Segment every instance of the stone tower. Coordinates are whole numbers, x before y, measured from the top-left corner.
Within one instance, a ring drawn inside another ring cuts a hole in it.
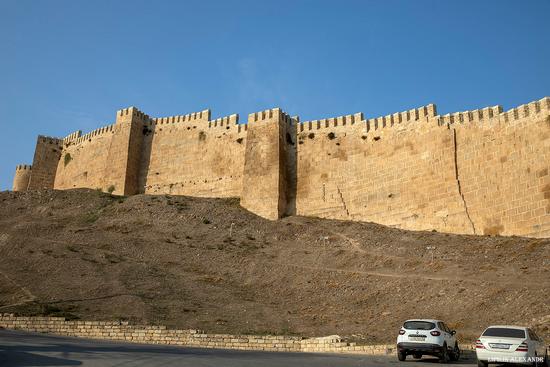
[[[296,120],[278,108],[251,114],[248,118],[248,135],[245,153],[245,162],[243,178],[243,191],[241,197],[241,206],[263,217],[276,220],[286,214],[293,214],[295,209],[296,171]]]

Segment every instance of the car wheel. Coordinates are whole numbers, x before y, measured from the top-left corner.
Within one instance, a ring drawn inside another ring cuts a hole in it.
[[[478,367],[488,367],[488,362],[483,361],[479,360],[477,360],[477,363]]]
[[[450,357],[451,360],[454,361],[458,361],[460,357],[460,350],[458,344],[459,343],[455,343],[455,345],[452,353]]]
[[[441,363],[448,363],[449,361],[449,355],[446,343],[445,342],[442,348],[442,351],[439,357],[440,364]]]
[[[399,351],[397,352],[398,360],[401,361],[405,361],[406,357],[406,353],[401,351]]]
[[[413,354],[413,358],[416,359],[420,359],[422,358],[422,354],[420,354],[416,353],[418,354]]]

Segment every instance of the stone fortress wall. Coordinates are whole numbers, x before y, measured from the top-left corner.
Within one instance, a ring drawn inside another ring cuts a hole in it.
[[[40,189],[98,188],[122,195],[143,193],[185,195],[207,197],[239,197],[243,207],[265,218],[276,219],[286,215],[301,215],[346,220],[369,221],[409,230],[434,230],[451,233],[517,235],[550,238],[550,98],[546,98],[503,112],[500,106],[439,116],[434,104],[378,118],[365,118],[362,113],[326,119],[302,122],[277,108],[250,114],[247,123],[239,124],[238,114],[211,120],[209,109],[177,117],[152,118],[133,107],[118,111],[115,123],[84,135],[77,131],[62,139],[39,136],[32,166],[17,166],[13,190]]]

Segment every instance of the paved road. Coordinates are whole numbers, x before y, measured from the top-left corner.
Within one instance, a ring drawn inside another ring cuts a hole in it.
[[[211,367],[246,367],[250,366],[283,367],[336,366],[340,367],[357,366],[365,367],[384,366],[408,366],[412,367],[437,366],[435,359],[430,360],[398,362],[395,356],[387,357],[302,353],[281,353],[206,349],[134,344],[66,337],[7,330],[0,330],[0,367],[61,366],[116,366],[125,367],[146,366]],[[473,361],[452,364],[452,366],[473,366]]]

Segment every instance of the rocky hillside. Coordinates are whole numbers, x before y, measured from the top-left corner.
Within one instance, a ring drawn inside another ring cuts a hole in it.
[[[84,319],[118,319],[184,328],[198,328],[211,332],[322,335],[336,334],[370,342],[392,342],[403,320],[410,318],[442,318],[458,329],[462,339],[470,343],[489,323],[531,324],[550,341],[550,240],[509,237],[465,236],[428,232],[411,232],[369,223],[358,223],[300,217],[289,217],[279,221],[264,220],[242,209],[235,199],[205,199],[169,196],[150,196],[116,197],[90,190],[65,191],[0,192],[0,312],[13,312],[23,315],[56,315]]]

